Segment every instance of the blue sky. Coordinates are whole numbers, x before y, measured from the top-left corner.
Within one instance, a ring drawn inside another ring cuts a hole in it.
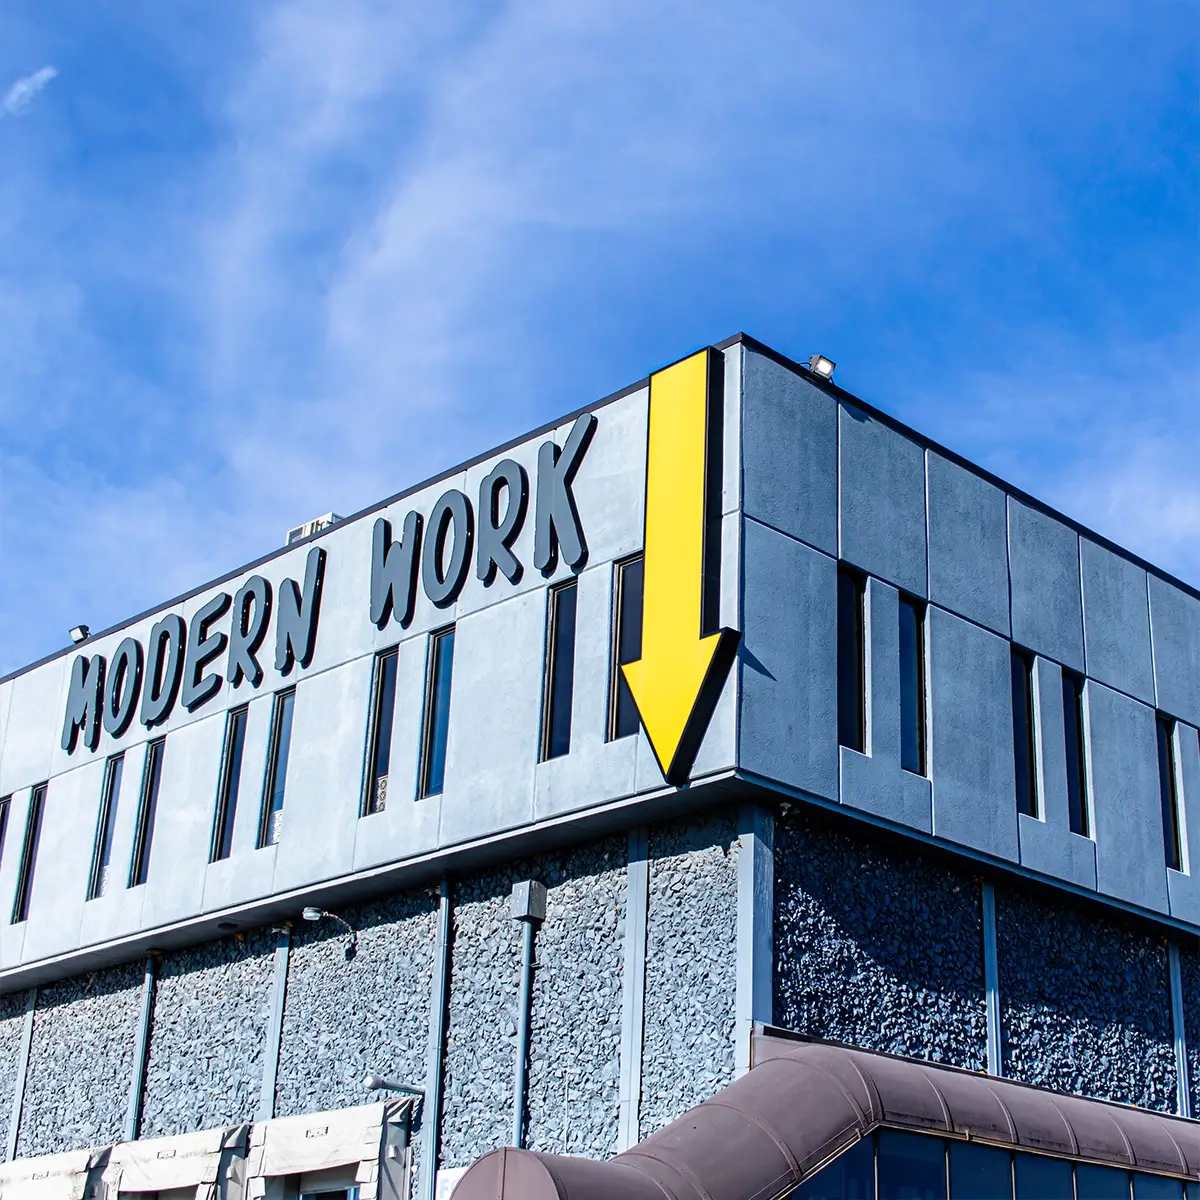
[[[70,624],[105,626],[275,547],[288,527],[330,508],[346,513],[631,381],[695,347],[743,329],[797,358],[818,350],[836,359],[841,384],[1188,580],[1200,585],[1200,9],[1193,0],[955,3],[590,0],[481,3],[8,0],[0,25],[0,672],[61,647]]]

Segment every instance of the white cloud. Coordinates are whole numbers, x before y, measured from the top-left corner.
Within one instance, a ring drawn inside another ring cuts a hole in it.
[[[45,66],[28,76],[19,79],[12,84],[0,102],[0,117],[20,115],[25,112],[36,97],[59,73],[53,66]]]

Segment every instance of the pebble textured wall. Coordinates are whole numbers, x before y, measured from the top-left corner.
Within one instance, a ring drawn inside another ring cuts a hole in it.
[[[733,1076],[736,973],[737,860],[736,824],[733,815],[722,812],[650,830],[650,886],[647,939],[642,1093],[640,1111],[641,1136],[647,1136],[729,1083]]]
[[[347,958],[348,932],[329,918],[317,924],[298,925],[293,934],[278,1077],[276,1111],[279,1116],[359,1105],[386,1097],[364,1091],[362,1080],[368,1070],[423,1086],[425,1076],[436,921],[437,899],[430,892],[397,895],[337,912],[356,932],[356,950]]]
[[[108,1144],[123,1138],[144,973],[143,963],[138,962],[81,976],[39,989],[17,1153],[22,1157]]]
[[[440,1163],[441,1167],[467,1166],[486,1150],[511,1143],[517,1007],[521,957],[521,930],[510,914],[510,892],[518,874],[508,871],[487,873],[455,885],[452,930],[451,982],[444,1070],[444,1090]]]
[[[0,996],[0,1146],[6,1146],[11,1117],[18,1062],[28,995],[28,991],[21,991]]]
[[[846,835],[794,810],[776,821],[774,1022],[790,1030],[870,1048],[981,1070],[986,1063],[986,1014],[984,997],[980,887],[976,880],[905,852],[895,842],[886,848]]]
[[[158,969],[140,1130],[143,1137],[163,1136],[255,1119],[261,1086],[264,1042],[270,1013],[274,934],[265,930],[251,933],[243,939],[229,938],[163,957]]]
[[[1192,1117],[1200,1116],[1200,954],[1196,950],[1180,948],[1180,963],[1188,1064],[1189,1094]]]
[[[621,836],[576,851],[568,855],[548,857],[536,864],[532,873],[548,887],[547,918],[537,933],[530,1044],[527,1143],[529,1149],[606,1158],[616,1153],[618,1114],[627,838]]]
[[[1004,1070],[1010,1077],[1046,1087],[1167,1111],[1174,1110],[1176,1077],[1170,1011],[1167,953],[1163,939],[1138,932],[1093,910],[1083,912],[997,889],[997,936]]]

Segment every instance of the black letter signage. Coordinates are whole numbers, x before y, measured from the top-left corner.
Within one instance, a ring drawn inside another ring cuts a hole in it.
[[[164,723],[169,717],[178,693],[183,667],[183,650],[186,632],[184,620],[177,614],[170,614],[155,624],[150,633],[146,681],[142,699],[141,718],[143,724],[149,727]]]
[[[112,737],[120,737],[128,728],[134,716],[142,681],[143,665],[143,654],[141,646],[133,637],[127,637],[119,645],[113,659],[106,683],[103,719],[105,729]]]
[[[257,659],[256,654],[266,636],[272,601],[270,585],[262,576],[255,575],[250,577],[235,595],[233,603],[233,616],[226,676],[230,683],[237,688],[245,677],[253,687],[258,687],[263,677],[263,670]]]
[[[210,599],[194,616],[188,638],[182,695],[183,706],[190,712],[208,700],[220,689],[221,679],[219,674],[204,675],[204,668],[223,652],[228,640],[223,632],[208,637],[209,626],[230,608],[230,595],[222,591]]]
[[[535,523],[534,565],[547,576],[555,570],[558,548],[562,551],[563,560],[572,568],[579,568],[586,562],[587,550],[578,513],[570,486],[596,427],[597,418],[586,412],[576,420],[561,452],[553,441],[544,442],[539,449]]]
[[[282,675],[290,674],[294,663],[306,668],[311,660],[315,645],[326,554],[323,549],[314,546],[307,555],[303,594],[294,580],[286,579],[281,584],[277,617],[275,667]]]
[[[446,607],[456,599],[464,583],[471,556],[473,537],[473,523],[471,507],[467,497],[461,491],[453,490],[443,494],[435,504],[429,518],[429,534],[425,541],[422,558],[422,578],[424,589],[431,602],[438,607]],[[446,553],[447,541],[450,545],[448,561]]]
[[[394,614],[401,626],[406,627],[412,620],[414,611],[422,524],[421,514],[411,510],[405,517],[401,539],[398,543],[391,540],[391,523],[383,518],[378,518],[373,526],[370,604],[370,620],[382,630]]]
[[[498,568],[512,584],[518,582],[522,574],[522,566],[510,548],[512,543],[518,535],[526,513],[528,498],[528,480],[524,468],[512,459],[503,459],[481,482],[479,494],[479,523],[477,561],[477,577],[487,586],[493,582]],[[503,518],[499,518],[499,506],[502,493],[506,504]]]
[[[68,753],[74,752],[79,732],[83,732],[84,745],[90,750],[95,750],[99,739],[102,688],[105,671],[105,659],[98,654],[91,659],[82,655],[76,657],[72,665],[71,678],[61,740],[62,749]]]

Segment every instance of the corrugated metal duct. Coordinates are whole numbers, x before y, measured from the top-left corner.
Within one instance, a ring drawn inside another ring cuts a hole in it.
[[[754,1067],[748,1074],[652,1136],[607,1163],[510,1149],[489,1152],[474,1163],[455,1189],[454,1200],[777,1200],[845,1149],[882,1126],[919,1131],[1103,1165],[1169,1175],[1190,1180],[1200,1179],[1200,1123],[1109,1103],[1058,1094],[970,1072],[823,1043],[799,1041],[761,1030],[754,1041]]]

